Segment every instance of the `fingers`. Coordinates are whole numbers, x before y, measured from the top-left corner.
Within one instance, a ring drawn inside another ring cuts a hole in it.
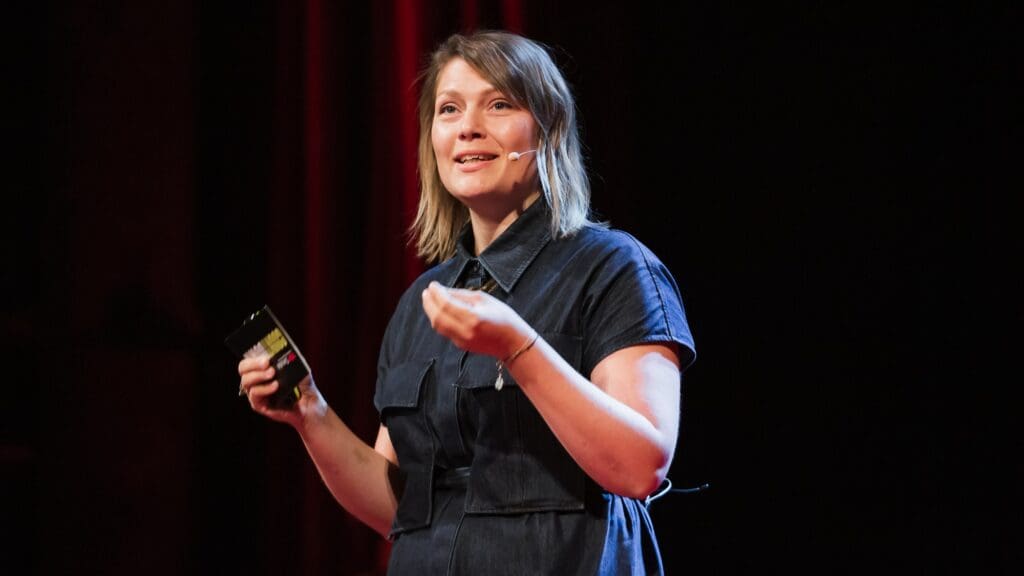
[[[240,374],[238,396],[245,396],[252,410],[257,413],[276,421],[287,422],[295,422],[299,413],[294,407],[286,408],[280,407],[270,399],[278,392],[281,386],[280,381],[275,379],[277,371],[270,364],[268,356],[263,356],[256,358],[247,358],[239,362],[238,370]],[[302,400],[308,402],[308,398],[319,396],[311,375],[306,375],[299,383],[302,393]]]
[[[275,369],[271,367],[263,370],[249,371],[243,374],[240,379],[240,385],[245,388],[258,384],[266,382],[273,378],[275,374]]]
[[[266,354],[261,356],[250,358],[243,358],[238,365],[238,373],[241,375],[249,371],[262,369],[266,369],[269,365],[269,358]]]
[[[424,292],[424,298],[430,300],[436,307],[438,312],[450,313],[461,319],[476,316],[472,308],[482,303],[484,298],[490,296],[477,291],[452,288],[447,288],[434,280]]]
[[[268,402],[268,398],[276,392],[279,387],[279,381],[274,380],[266,383],[253,385],[246,389],[249,402],[253,408],[258,408],[261,406],[266,406]]]
[[[422,296],[423,306],[426,313],[431,322],[431,324],[436,330],[438,320],[444,312],[445,308],[448,304],[448,299],[443,288],[437,282],[431,282],[429,286],[423,291]]]
[[[442,288],[451,301],[468,305],[470,307],[481,303],[484,298],[490,296],[485,293],[478,290],[469,290],[454,288],[446,289]]]
[[[240,378],[239,389],[239,395],[249,395],[253,388],[269,383],[274,376],[276,372],[273,367],[269,367],[266,358],[261,359],[243,360],[239,365]]]
[[[423,306],[433,328],[440,334],[452,340],[458,345],[472,334],[479,322],[479,318],[470,308],[471,300],[462,295],[453,295],[454,290],[445,288],[436,282],[432,282],[422,293]]]

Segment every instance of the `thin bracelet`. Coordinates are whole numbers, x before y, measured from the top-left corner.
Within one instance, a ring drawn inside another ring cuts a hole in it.
[[[534,335],[517,351],[512,354],[504,360],[498,360],[496,364],[497,368],[497,377],[495,381],[495,389],[500,391],[504,385],[503,372],[505,366],[509,364],[533,346],[539,337],[539,333],[535,331]]]

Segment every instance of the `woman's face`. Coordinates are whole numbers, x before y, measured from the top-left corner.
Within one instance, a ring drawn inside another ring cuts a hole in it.
[[[461,202],[474,209],[520,202],[537,189],[536,153],[525,154],[515,162],[508,155],[513,152],[521,153],[537,148],[538,134],[536,122],[529,111],[518,106],[494,87],[462,59],[456,58],[442,69],[438,80],[431,137],[440,177],[446,189]]]

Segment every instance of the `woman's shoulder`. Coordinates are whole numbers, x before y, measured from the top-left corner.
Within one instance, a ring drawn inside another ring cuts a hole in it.
[[[619,262],[655,262],[660,264],[661,261],[648,246],[634,235],[624,230],[601,224],[592,224],[584,227],[572,236],[566,239],[573,249],[590,260],[596,262],[610,259]]]
[[[388,324],[388,333],[392,331],[392,326],[407,326],[422,314],[422,293],[432,281],[436,280],[444,284],[454,269],[453,258],[449,260],[432,266],[423,271],[412,283],[407,286],[400,296],[397,303],[392,311]]]

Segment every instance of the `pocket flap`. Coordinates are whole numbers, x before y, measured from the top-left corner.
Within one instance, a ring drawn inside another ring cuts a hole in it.
[[[389,368],[381,380],[374,395],[374,403],[379,412],[388,408],[413,408],[417,406],[424,381],[435,361],[431,359],[405,362]]]
[[[455,386],[465,389],[477,389],[489,387],[493,387],[497,376],[496,360],[492,357],[478,354],[466,354],[458,377],[455,382]],[[515,386],[514,382],[506,373],[505,380],[505,386]]]

